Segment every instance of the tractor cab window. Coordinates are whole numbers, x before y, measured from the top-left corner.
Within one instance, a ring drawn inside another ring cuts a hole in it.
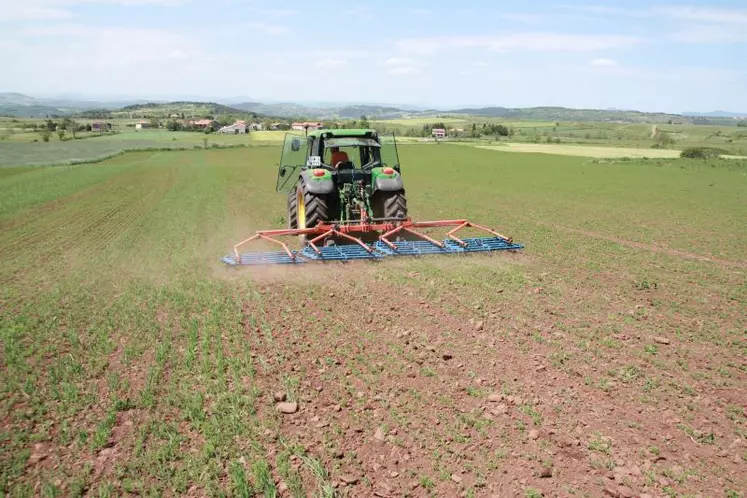
[[[373,139],[358,137],[349,137],[345,138],[331,138],[326,140],[324,147],[323,163],[333,167],[339,164],[343,167],[358,169],[372,167],[378,165],[380,155],[379,152],[379,144]]]

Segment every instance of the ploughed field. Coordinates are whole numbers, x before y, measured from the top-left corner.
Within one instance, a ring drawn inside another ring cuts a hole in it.
[[[279,147],[137,152],[89,165],[0,169],[0,364],[2,368],[0,490],[9,496],[541,496],[740,496],[747,487],[747,165],[742,161],[632,160],[616,162],[539,154],[516,154],[443,144],[400,146],[411,216],[420,220],[463,218],[488,225],[526,245],[520,253],[388,260],[382,263],[237,269],[223,267],[218,259],[255,230],[284,225],[285,197],[274,192]]]

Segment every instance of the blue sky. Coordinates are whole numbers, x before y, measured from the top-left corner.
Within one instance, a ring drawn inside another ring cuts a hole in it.
[[[360,101],[445,107],[465,105],[608,107],[675,112],[720,109],[747,112],[747,2],[734,0],[674,2],[545,1],[521,2],[481,1],[378,1],[155,0],[0,0],[0,91],[16,91],[36,96],[70,94],[156,98],[201,97],[224,98],[242,97],[268,101]]]

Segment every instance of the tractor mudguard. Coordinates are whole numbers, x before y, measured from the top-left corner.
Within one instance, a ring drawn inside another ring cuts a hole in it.
[[[397,175],[397,176],[391,178],[383,177],[377,177],[375,182],[374,191],[398,191],[404,189],[403,181],[401,176]]]
[[[305,185],[306,185],[308,192],[317,195],[323,195],[333,193],[335,190],[335,185],[331,174],[328,170],[316,169],[312,169],[310,170],[305,170],[301,172],[301,176]],[[317,176],[313,173],[316,171],[324,171],[324,176]]]
[[[402,177],[399,173],[390,168],[375,168],[372,170],[373,184],[373,191],[398,191],[404,188]]]

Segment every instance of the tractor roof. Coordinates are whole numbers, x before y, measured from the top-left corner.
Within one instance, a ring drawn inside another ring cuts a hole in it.
[[[360,137],[365,136],[369,134],[377,134],[376,130],[372,129],[320,129],[309,132],[308,136],[315,138],[319,138],[322,134],[326,134],[331,137]]]

